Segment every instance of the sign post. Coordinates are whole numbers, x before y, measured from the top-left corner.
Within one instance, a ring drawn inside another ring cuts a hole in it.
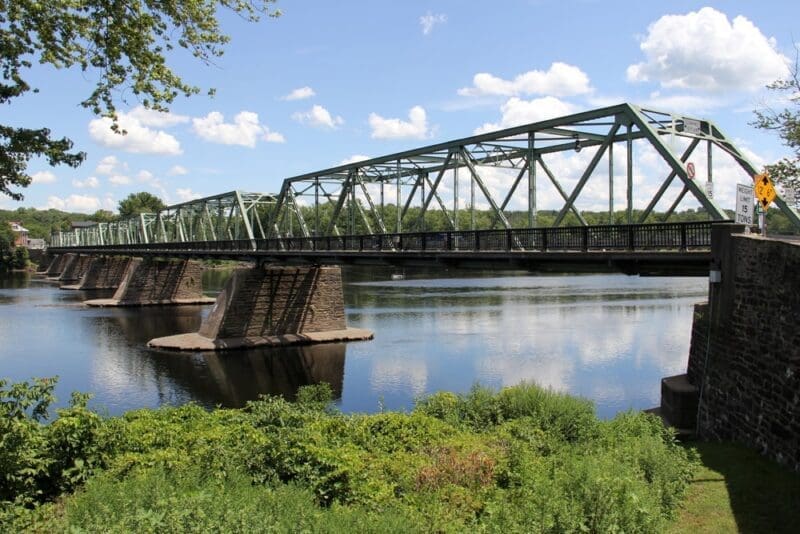
[[[773,185],[767,173],[762,173],[754,176],[755,194],[759,201],[761,208],[761,230],[762,236],[766,237],[766,212],[771,202],[776,198],[777,194]]]

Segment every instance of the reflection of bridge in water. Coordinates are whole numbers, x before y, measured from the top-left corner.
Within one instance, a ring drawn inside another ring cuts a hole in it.
[[[173,392],[182,390],[187,392],[187,399],[161,398],[161,402],[180,402],[192,399],[209,408],[219,404],[228,407],[239,407],[261,395],[280,395],[293,400],[299,387],[324,382],[330,384],[335,398],[341,397],[343,383],[346,347],[340,343],[284,348],[277,350],[253,349],[236,357],[210,352],[198,353],[190,357],[179,357],[161,352],[135,350],[120,352],[115,348],[120,344],[113,337],[121,335],[132,345],[143,345],[150,339],[170,332],[197,329],[201,320],[196,308],[190,307],[177,313],[161,311],[155,314],[132,313],[126,310],[115,310],[109,315],[95,316],[91,330],[104,357],[98,362],[100,377],[105,375],[105,367],[113,375],[124,369],[124,376],[141,376],[155,384],[159,396],[163,395],[160,384],[170,384],[164,389]]]
[[[371,333],[349,331],[345,325],[339,270],[320,266],[353,263],[401,265],[445,265],[566,272],[619,271],[631,274],[704,276],[726,251],[713,249],[724,241],[712,235],[730,233],[728,213],[712,198],[713,184],[718,195],[735,186],[734,167],[745,181],[758,172],[733,142],[711,121],[623,104],[410,150],[285,179],[278,194],[230,192],[169,207],[161,211],[53,235],[50,251],[63,256],[52,264],[48,274],[76,278],[91,266],[81,255],[102,258],[126,256],[146,259],[115,266],[120,275],[118,294],[108,304],[135,305],[196,302],[201,298],[194,258],[248,259],[257,262],[257,268],[234,276],[198,335],[158,342],[169,348],[216,349],[366,338]],[[679,208],[692,201],[709,220],[697,222],[669,222]],[[597,203],[599,194],[607,208],[602,225],[588,223],[588,209]],[[792,223],[800,227],[800,215],[779,196],[774,203]],[[561,205],[552,215],[540,209],[543,200]],[[718,169],[724,168],[723,181],[713,181]],[[695,170],[706,177],[706,185],[694,177]],[[636,168],[649,165],[646,179]],[[163,257],[174,258],[170,264],[155,260]],[[302,266],[279,269],[275,264]],[[107,280],[110,275],[91,278]]]

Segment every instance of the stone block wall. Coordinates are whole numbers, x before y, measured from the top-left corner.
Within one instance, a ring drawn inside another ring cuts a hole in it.
[[[745,235],[731,235],[727,239],[725,256],[718,259],[723,283],[711,285],[709,304],[696,305],[687,375],[690,382],[699,388],[698,431],[701,438],[736,441],[752,447],[800,472],[800,323],[800,244]]]
[[[94,258],[81,281],[80,289],[106,289],[117,288],[122,280],[131,258],[118,256],[99,256]]]
[[[119,287],[113,299],[118,299],[121,304],[154,303],[197,299],[202,298],[202,265],[199,261],[183,260],[159,260],[147,258],[130,264],[128,268],[133,269],[126,281]]]
[[[87,271],[92,261],[92,256],[84,255],[77,255],[72,261],[68,263],[64,270],[58,279],[62,282],[74,282],[80,280]]]
[[[68,254],[55,255],[47,271],[47,277],[58,277],[62,273],[69,262],[71,262],[76,255],[75,254],[67,253]]]
[[[268,266],[236,271],[218,299],[214,308],[200,330],[200,335],[214,339],[243,338],[341,330],[346,327],[340,267],[278,267]]]

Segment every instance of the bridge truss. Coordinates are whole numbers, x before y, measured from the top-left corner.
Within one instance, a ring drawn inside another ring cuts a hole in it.
[[[590,226],[585,216],[588,210],[606,212],[605,224],[635,224],[667,221],[687,198],[693,198],[710,221],[729,220],[729,216],[708,192],[717,168],[731,161],[745,179],[759,172],[713,122],[626,104],[613,106],[441,143],[288,178],[277,195],[233,192],[172,206],[159,212],[53,236],[53,245],[71,245],[250,240],[282,238],[398,234],[413,232],[580,226]],[[774,203],[800,229],[800,215],[779,196]],[[693,175],[694,157],[706,183]],[[640,168],[644,159],[651,164],[646,180]],[[652,221],[657,208],[663,221]],[[619,207],[624,208],[623,220],[618,220]],[[479,220],[480,213],[489,214],[489,220]]]

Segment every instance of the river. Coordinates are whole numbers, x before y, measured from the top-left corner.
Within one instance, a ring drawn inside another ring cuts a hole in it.
[[[599,417],[607,418],[622,410],[651,408],[659,403],[661,377],[685,372],[691,329],[693,304],[706,299],[707,281],[701,278],[649,278],[620,275],[544,276],[466,271],[405,270],[403,280],[392,279],[393,269],[343,268],[345,302],[349,326],[372,329],[376,337],[372,341],[293,348],[251,350],[222,353],[181,353],[148,349],[145,345],[150,338],[197,330],[209,307],[86,308],[81,301],[110,295],[108,291],[66,291],[41,278],[18,274],[0,279],[0,377],[16,381],[45,376],[59,376],[56,394],[62,406],[74,390],[93,393],[92,407],[114,416],[130,409],[194,401],[204,406],[239,406],[263,393],[282,394],[291,399],[299,386],[320,380],[332,384],[339,408],[346,412],[374,412],[383,409],[409,409],[418,396],[441,390],[465,392],[476,383],[496,388],[528,381],[593,400]],[[207,271],[203,285],[212,297],[220,290],[228,272]]]

